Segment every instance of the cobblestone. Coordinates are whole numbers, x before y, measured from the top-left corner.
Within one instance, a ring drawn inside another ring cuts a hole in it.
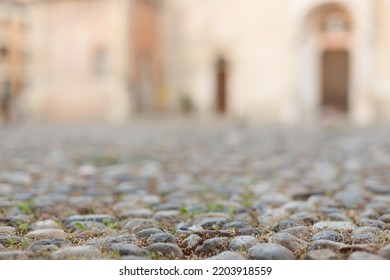
[[[238,259],[390,259],[390,202],[389,171],[390,165],[389,144],[390,132],[376,128],[361,129],[338,126],[328,129],[287,128],[244,126],[219,122],[202,123],[178,121],[162,122],[141,121],[137,123],[113,127],[98,125],[83,126],[13,125],[0,127],[0,259]]]

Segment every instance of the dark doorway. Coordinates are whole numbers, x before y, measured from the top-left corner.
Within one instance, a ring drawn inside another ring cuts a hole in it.
[[[225,60],[220,58],[217,62],[216,77],[216,111],[221,114],[225,113],[227,109],[227,81],[228,77],[227,64]]]
[[[322,64],[323,75],[322,76],[322,105],[323,109],[334,111],[338,113],[348,113],[348,93],[349,71],[349,55],[348,51],[341,50],[343,51],[326,51],[323,53]]]

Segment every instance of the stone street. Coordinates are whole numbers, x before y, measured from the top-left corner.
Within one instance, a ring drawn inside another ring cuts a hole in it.
[[[140,121],[134,124],[112,126],[94,125],[11,125],[0,127],[0,259],[257,259],[390,259],[390,130],[386,128],[370,128],[330,127],[323,129],[241,125],[220,122],[162,121]]]

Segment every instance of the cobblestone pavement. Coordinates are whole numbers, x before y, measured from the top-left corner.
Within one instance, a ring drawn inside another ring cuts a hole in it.
[[[138,124],[112,127],[96,126],[14,126],[0,127],[0,259],[271,259],[390,259],[390,130],[381,128],[357,129],[347,128],[319,129],[251,127],[218,123],[214,124],[161,122],[143,122]]]

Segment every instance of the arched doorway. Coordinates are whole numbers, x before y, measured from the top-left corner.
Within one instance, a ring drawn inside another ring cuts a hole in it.
[[[321,53],[321,105],[321,109],[322,117],[347,116],[349,111],[350,65],[350,41],[352,30],[351,20],[346,10],[342,7],[337,5],[333,6],[331,5],[323,10],[319,15],[319,25],[317,31],[318,42]]]
[[[226,61],[224,58],[220,58],[217,60],[216,67],[216,111],[217,113],[222,114],[226,113],[227,109],[227,92],[228,70],[228,66]]]
[[[351,68],[357,66],[355,32],[351,14],[347,8],[340,4],[332,3],[325,3],[319,6],[312,7],[305,16],[304,25],[304,36],[300,42],[297,55],[297,76],[299,87],[299,94],[298,101],[303,120],[310,123],[314,120],[337,117],[345,119],[353,115],[355,100],[353,95],[356,90],[356,70]]]

